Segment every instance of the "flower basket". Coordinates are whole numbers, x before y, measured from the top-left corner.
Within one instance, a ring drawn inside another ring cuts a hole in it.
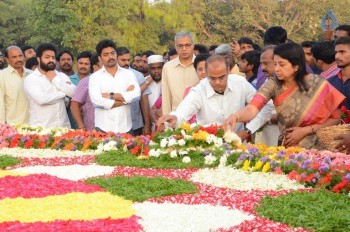
[[[328,127],[319,129],[316,133],[319,139],[320,145],[321,143],[321,148],[327,150],[334,152],[336,152],[335,146],[341,141],[334,138],[338,137],[337,136],[350,133],[350,124],[343,124],[341,125],[332,126]]]

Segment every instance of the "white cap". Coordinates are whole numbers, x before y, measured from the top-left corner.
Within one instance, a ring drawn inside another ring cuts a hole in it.
[[[164,63],[164,60],[162,55],[152,55],[148,57],[147,60],[148,64],[157,63]]]

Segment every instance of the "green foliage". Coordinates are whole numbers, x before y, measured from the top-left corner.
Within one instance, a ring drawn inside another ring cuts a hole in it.
[[[110,38],[116,41],[118,46],[127,46],[133,54],[150,49],[158,53],[162,53],[170,47],[173,43],[175,33],[181,30],[193,31],[195,38],[195,42],[204,44],[208,46],[212,44],[228,43],[232,37],[237,39],[243,36],[248,36],[258,43],[262,45],[262,36],[268,27],[280,25],[286,28],[291,39],[297,42],[304,40],[318,40],[321,36],[320,20],[328,10],[332,8],[340,24],[349,23],[348,14],[348,1],[324,0],[311,0],[307,1],[293,0],[237,0],[233,1],[211,0],[174,0],[170,1],[158,0],[151,2],[144,0],[98,0],[94,1],[82,0],[5,0],[0,2],[0,8],[3,12],[0,16],[0,48],[15,44],[21,46],[25,44],[36,45],[42,42],[53,42],[62,47],[70,48],[74,52],[85,50],[94,51],[98,41],[104,38]]]
[[[22,162],[17,158],[7,155],[0,155],[0,169],[4,169],[11,166],[17,165],[18,164]]]
[[[89,184],[94,184],[98,185],[103,188],[115,195],[117,195],[129,200],[140,202],[151,198],[155,198],[165,196],[175,195],[187,193],[194,193],[198,192],[196,186],[185,180],[181,179],[175,179],[173,180],[162,177],[150,177],[138,176],[128,177],[120,176],[116,176],[111,178],[92,178],[85,181]]]
[[[302,227],[316,231],[331,231],[335,232],[350,231],[350,199],[348,195],[338,194],[326,191],[311,192],[313,193],[301,192],[293,192],[289,194],[277,197],[266,197],[261,201],[261,205],[256,210],[259,214],[272,220],[288,224],[294,227]]]
[[[172,158],[168,155],[162,155],[157,158],[151,157],[147,160],[143,159],[137,159],[137,156],[131,155],[129,152],[125,152],[118,150],[115,151],[111,151],[105,152],[101,154],[96,157],[96,163],[103,165],[110,166],[128,166],[146,168],[170,168],[183,169],[192,167],[195,168],[208,167],[208,165],[205,165],[203,156],[201,155],[202,151],[195,151],[191,152],[187,155],[192,159],[190,163],[182,163],[182,157]],[[217,166],[219,161],[218,160],[209,166]]]
[[[30,30],[25,24],[30,12],[28,10],[31,0],[18,0],[14,1],[8,0],[0,1],[0,7],[1,11],[0,18],[0,49],[6,47],[10,45],[14,45],[23,46],[30,37]]]

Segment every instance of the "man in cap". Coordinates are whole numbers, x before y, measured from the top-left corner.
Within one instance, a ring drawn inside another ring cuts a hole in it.
[[[159,55],[152,55],[146,60],[148,61],[148,65],[149,75],[147,78],[146,83],[148,83],[151,94],[148,95],[149,104],[151,109],[150,113],[151,117],[152,124],[152,128],[154,131],[156,121],[158,120],[161,115],[162,117],[162,112],[161,105],[162,107],[161,91],[162,69],[163,69],[164,61],[163,56]]]

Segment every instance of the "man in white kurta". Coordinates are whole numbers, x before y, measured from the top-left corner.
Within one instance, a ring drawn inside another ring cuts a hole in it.
[[[225,59],[219,56],[213,56],[207,59],[207,73],[208,77],[200,81],[200,82],[197,86],[193,87],[189,93],[179,105],[176,110],[167,115],[163,116],[158,122],[158,126],[167,121],[172,126],[178,125],[182,122],[189,120],[192,116],[196,114],[198,123],[203,125],[214,124],[223,124],[224,120],[228,118],[233,113],[244,107],[252,99],[256,92],[253,86],[242,76],[235,74],[230,74]],[[238,134],[246,138],[248,133],[249,134],[253,133],[268,121],[271,116],[271,110],[269,104],[257,116],[244,127],[243,123],[238,123],[234,129],[235,132],[241,132]]]
[[[68,76],[55,70],[56,62],[55,56],[56,54],[56,47],[52,44],[43,43],[39,45],[36,52],[38,57],[39,66],[34,72],[25,78],[24,83],[24,90],[28,99],[30,107],[30,117],[29,124],[32,126],[57,127],[62,127],[71,128],[67,114],[65,103],[65,98],[66,96],[70,98],[73,96],[75,89],[75,85],[72,84]]]
[[[156,122],[162,115],[162,70],[164,65],[164,61],[163,56],[159,55],[152,55],[147,58],[148,64],[149,76],[146,77],[146,82],[148,85],[151,92],[148,96],[148,100],[150,108],[150,114],[152,125],[152,131],[156,130],[155,124],[156,126]]]
[[[101,40],[96,47],[97,53],[104,66],[98,71],[92,74],[89,81],[89,96],[95,108],[95,126],[97,130],[104,131],[111,131],[117,133],[126,133],[131,131],[132,127],[132,121],[130,107],[130,103],[136,101],[140,100],[141,91],[134,73],[128,69],[122,68],[118,65],[117,60],[116,46],[114,42],[110,40]]]

